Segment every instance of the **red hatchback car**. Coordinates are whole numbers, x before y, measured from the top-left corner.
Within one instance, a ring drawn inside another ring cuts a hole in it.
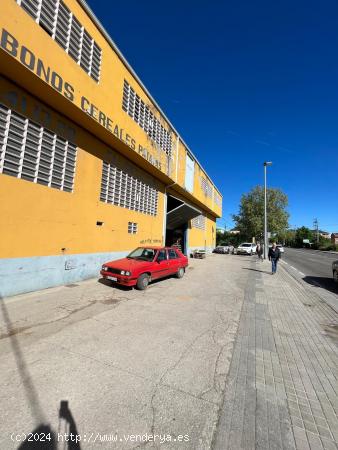
[[[125,258],[105,263],[102,267],[100,273],[104,278],[125,286],[135,286],[141,290],[146,289],[150,281],[154,280],[175,274],[178,278],[182,278],[188,265],[188,258],[175,248],[169,247],[138,247]]]

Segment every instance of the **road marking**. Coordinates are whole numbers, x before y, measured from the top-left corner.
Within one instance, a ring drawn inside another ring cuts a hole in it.
[[[296,268],[285,261],[280,261],[284,264],[287,265],[297,272],[303,277],[305,277],[305,274],[300,271]]]

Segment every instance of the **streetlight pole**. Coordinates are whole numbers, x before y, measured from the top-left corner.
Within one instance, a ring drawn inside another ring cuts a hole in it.
[[[267,166],[271,166],[273,162],[264,162],[264,212],[264,259],[268,258],[267,257],[268,242],[267,231],[267,169],[266,171]]]

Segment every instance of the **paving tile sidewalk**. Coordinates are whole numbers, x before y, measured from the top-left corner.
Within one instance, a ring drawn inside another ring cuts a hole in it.
[[[247,282],[238,331],[231,364],[226,384],[224,399],[213,447],[221,450],[258,449],[338,449],[338,430],[337,323],[337,314],[319,297],[311,293],[295,280],[281,266],[276,276],[271,276],[268,262],[260,263],[252,261]]]

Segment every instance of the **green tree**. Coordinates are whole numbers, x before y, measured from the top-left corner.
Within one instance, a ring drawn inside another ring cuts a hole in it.
[[[293,247],[295,246],[296,230],[292,229],[289,229],[285,231],[284,236],[278,237],[279,242],[283,242],[284,244],[288,246]],[[284,238],[284,241],[281,240]]]
[[[239,208],[239,213],[233,215],[233,219],[236,223],[235,228],[239,230],[241,235],[250,241],[254,236],[258,239],[263,239],[264,229],[264,189],[260,186],[256,186],[248,193],[242,195]],[[283,233],[288,227],[288,219],[289,215],[286,209],[288,202],[287,195],[277,188],[268,188],[267,194],[268,230],[278,236]]]
[[[296,230],[295,241],[295,245],[298,247],[303,247],[303,240],[305,239],[311,241],[309,242],[313,242],[313,235],[312,231],[308,228],[304,226],[302,226]]]

